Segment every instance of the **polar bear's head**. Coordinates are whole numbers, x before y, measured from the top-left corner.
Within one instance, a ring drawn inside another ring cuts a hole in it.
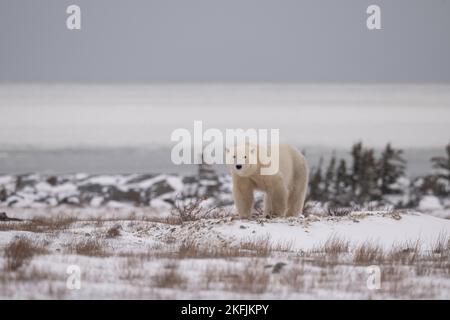
[[[257,173],[259,166],[257,156],[258,153],[257,146],[249,144],[246,144],[231,148],[227,148],[226,153],[226,162],[228,166],[231,173],[234,173],[239,176],[246,177],[251,176]]]

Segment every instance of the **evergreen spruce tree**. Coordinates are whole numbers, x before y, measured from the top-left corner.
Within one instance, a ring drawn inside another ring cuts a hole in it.
[[[373,200],[376,200],[380,198],[380,193],[377,186],[377,170],[376,161],[373,149],[364,148],[361,142],[353,145],[351,153],[352,157],[351,189],[353,199],[360,203],[362,203]]]
[[[360,168],[359,181],[360,188],[359,200],[361,204],[368,201],[377,200],[381,198],[377,183],[378,179],[376,161],[373,149],[364,149],[362,155],[362,160]]]
[[[335,154],[333,153],[328,166],[325,173],[324,181],[323,196],[326,200],[333,200],[336,194],[335,191],[335,183],[336,171],[335,173],[336,159]]]
[[[346,161],[344,159],[340,159],[336,172],[335,187],[334,186],[335,192],[335,198],[336,202],[342,205],[349,205],[349,190],[351,179],[348,174]]]
[[[431,160],[433,165],[433,169],[437,172],[433,176],[435,182],[433,188],[433,193],[438,196],[450,196],[450,142],[446,147],[446,155],[439,157],[433,157]]]
[[[352,146],[351,154],[352,156],[352,163],[351,182],[351,186],[352,192],[355,197],[359,195],[360,191],[360,185],[359,185],[362,166],[362,155],[363,147],[361,142],[358,142]]]
[[[381,195],[403,194],[403,190],[394,187],[393,185],[397,182],[399,178],[405,175],[406,162],[402,156],[403,151],[399,149],[393,149],[390,143],[386,145],[386,146],[381,155],[380,159],[378,163],[378,170],[379,184]]]
[[[323,160],[321,157],[319,163],[317,167],[311,171],[311,176],[309,186],[309,195],[308,199],[310,200],[317,201],[322,201],[323,199],[322,186],[322,166]]]

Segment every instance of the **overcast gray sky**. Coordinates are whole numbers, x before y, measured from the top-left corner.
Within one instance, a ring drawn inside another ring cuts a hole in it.
[[[450,82],[450,0],[339,0],[119,0],[0,0],[0,82],[165,82],[169,81],[210,82],[246,81],[259,82]],[[82,12],[82,31],[69,31],[66,27],[66,7],[71,4],[80,5]],[[381,8],[382,30],[370,31],[366,28],[366,7],[371,4],[378,4]]]

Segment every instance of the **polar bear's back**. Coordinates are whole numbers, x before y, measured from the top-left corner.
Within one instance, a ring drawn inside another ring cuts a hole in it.
[[[279,144],[279,172],[287,184],[290,185],[296,180],[300,177],[308,177],[308,169],[307,162],[304,156],[296,148],[291,145],[287,144]]]

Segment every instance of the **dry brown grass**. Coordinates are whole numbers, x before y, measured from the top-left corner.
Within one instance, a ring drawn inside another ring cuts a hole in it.
[[[409,264],[413,264],[416,260],[420,258],[421,252],[421,246],[419,238],[418,240],[404,243],[405,244],[396,245],[388,252],[384,255],[385,259],[385,263],[398,264],[402,264],[404,265]]]
[[[340,217],[349,215],[353,210],[354,212],[354,208],[350,207],[343,207],[331,205],[332,206],[328,206],[327,210],[327,214],[331,216],[336,216]]]
[[[447,268],[450,264],[450,246],[448,246],[449,237],[445,235],[440,235],[431,249],[426,251],[422,250],[422,245],[420,239],[413,241],[409,241],[394,245],[390,250],[385,250],[378,244],[366,242],[356,247],[354,253],[353,262],[357,264],[362,264],[366,265],[371,264],[396,265],[419,265],[422,270],[427,264],[431,267],[436,268]]]
[[[171,216],[151,215],[153,214],[145,215],[138,215],[133,211],[124,216],[104,218],[100,216],[97,216],[86,219],[79,219],[78,221],[87,223],[88,224],[94,223],[96,227],[101,227],[107,222],[128,222],[130,227],[134,226],[136,224],[142,224],[143,222],[147,222],[160,223],[172,225],[180,225],[181,223],[180,219],[175,216]]]
[[[228,285],[231,290],[235,292],[244,292],[258,294],[264,293],[268,288],[270,281],[270,273],[255,262],[250,262],[241,270],[232,272],[228,275],[229,281]]]
[[[35,255],[48,253],[45,246],[37,244],[36,242],[32,242],[30,239],[23,237],[18,237],[10,242],[4,249],[5,263],[4,270],[11,271],[15,271],[24,265],[28,264]]]
[[[44,218],[41,217],[30,220],[26,220],[18,222],[5,222],[0,224],[0,231],[25,231],[38,233],[51,232],[59,231],[68,229],[77,219],[75,217],[69,216],[58,215],[54,217]]]
[[[271,243],[270,236],[263,236],[259,237],[256,237],[245,239],[240,243],[240,247],[241,249],[250,251],[255,253],[255,255],[261,257],[265,257],[269,255],[272,251],[272,247]]]
[[[33,266],[27,268],[20,268],[13,272],[4,272],[0,273],[0,283],[10,286],[17,283],[22,282],[36,282],[45,281],[58,280],[56,275],[47,270]],[[63,280],[65,275],[60,278]]]
[[[400,281],[407,277],[407,272],[405,272],[404,268],[400,267],[397,265],[383,265],[381,269],[381,283],[394,282]]]
[[[235,266],[222,267],[216,266],[209,266],[204,272],[202,278],[205,289],[210,289],[214,284],[218,289],[244,293],[250,293],[259,294],[264,293],[268,289],[270,282],[270,271],[262,267],[258,260],[253,260],[248,262],[244,265],[239,267]]]
[[[353,260],[355,264],[364,265],[372,264],[377,263],[382,263],[384,259],[385,254],[381,246],[377,244],[373,243],[366,242],[357,246],[355,250]]]
[[[171,215],[167,216],[163,216],[151,215],[150,216],[146,216],[144,217],[138,218],[131,216],[130,216],[126,219],[129,221],[141,221],[159,223],[173,225],[179,225],[183,222],[179,219],[179,217]],[[115,219],[118,220],[124,220],[122,219]]]
[[[312,253],[325,253],[325,254],[334,256],[345,253],[348,253],[350,248],[350,242],[335,235],[333,235],[325,241],[321,246],[316,247],[311,250]]]
[[[107,230],[106,235],[107,238],[116,238],[120,236],[121,235],[121,231],[122,227],[119,225],[115,225]]]
[[[220,245],[200,244],[193,237],[188,237],[178,245],[176,241],[165,245],[156,245],[151,247],[144,253],[138,254],[144,259],[148,259],[155,258],[159,259],[163,258],[174,259],[231,259],[241,257],[267,257],[272,251],[287,252],[291,250],[291,243],[272,244],[268,238],[264,237],[246,240],[236,246],[224,243]],[[125,257],[130,255],[121,253],[119,256]]]
[[[293,248],[293,242],[291,241],[287,241],[283,242],[271,243],[271,248],[272,252],[291,252],[293,251],[292,246]]]
[[[193,238],[186,238],[177,249],[174,254],[167,251],[163,252],[161,257],[169,257],[181,259],[186,259],[190,258],[195,259],[216,258],[227,259],[239,257],[268,257],[273,251],[286,252],[291,250],[292,243],[286,243],[272,244],[268,235],[263,237],[259,237],[246,239],[237,246],[222,245],[210,246],[212,245],[203,246],[199,245]]]
[[[291,252],[292,248],[292,242],[272,243],[269,236],[268,236],[250,238],[250,237],[241,241],[238,245],[231,245],[227,243],[223,243],[215,245],[208,244],[206,245],[200,245],[193,237],[189,237],[182,241],[180,245],[176,245],[176,241],[170,243],[162,248],[152,248],[149,252],[149,256],[160,258],[185,259],[227,259],[241,257],[266,257],[275,252]]]
[[[73,253],[80,255],[89,256],[104,257],[109,255],[99,240],[95,239],[90,239],[88,240],[82,240],[70,245],[69,250]]]
[[[165,265],[163,270],[158,273],[152,277],[154,286],[160,288],[180,288],[185,286],[187,279],[180,274],[178,270],[178,265],[175,263],[170,263]]]
[[[204,247],[197,244],[195,240],[189,238],[182,242],[177,251],[175,257],[179,259],[185,259],[189,258],[194,259],[217,258],[225,258],[223,259],[231,258],[247,256],[249,255],[243,252],[238,248],[226,246],[212,246]]]
[[[214,267],[208,266],[202,275],[202,283],[204,284],[204,288],[207,290],[209,290],[211,288],[211,284],[216,282],[218,278],[218,274],[219,270],[217,267]]]
[[[203,198],[199,197],[195,197],[188,200],[177,197],[175,200],[171,213],[178,218],[181,222],[194,221],[201,219],[205,214],[205,210],[202,206]]]
[[[204,201],[208,199],[205,197],[200,197],[196,196],[187,198],[188,199],[183,198],[182,194],[175,199],[171,212],[172,216],[179,221],[179,223],[204,219],[221,218],[229,214],[216,207],[212,207],[208,208],[203,206]]]
[[[52,217],[38,217],[30,220],[16,221],[6,221],[0,223],[0,231],[25,231],[39,233],[49,233],[67,230],[76,222],[80,223],[82,225],[101,227],[107,222],[122,221],[128,221],[133,224],[137,223],[148,222],[160,223],[172,225],[179,225],[183,222],[177,216],[152,216],[136,217],[135,213],[131,212],[127,217],[121,218],[106,218],[98,217],[86,219],[78,219],[75,216],[58,214]]]
[[[445,233],[441,232],[438,236],[433,245],[432,249],[432,253],[437,254],[442,254],[450,251],[450,236],[448,236]]]
[[[144,278],[145,274],[143,266],[143,260],[144,260],[142,256],[136,256],[129,256],[125,257],[125,261],[120,265],[119,278],[123,280],[132,281],[140,280]]]
[[[305,278],[305,271],[303,265],[288,269],[286,272],[282,273],[282,275],[280,278],[280,283],[285,286],[289,287],[292,291],[300,292],[305,290],[306,283]]]

